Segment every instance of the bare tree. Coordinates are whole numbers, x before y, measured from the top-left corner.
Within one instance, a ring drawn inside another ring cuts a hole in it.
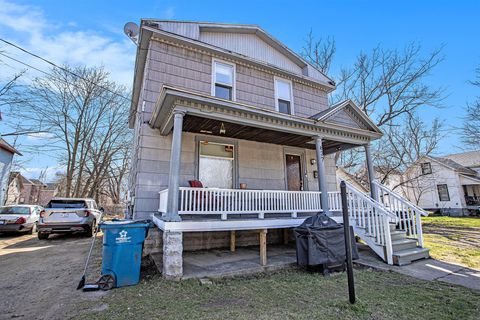
[[[25,72],[26,71],[22,71],[22,72],[14,74],[11,78],[7,79],[4,83],[0,84],[0,107],[3,107],[7,105],[11,105],[13,103],[18,99],[17,90],[18,86],[18,82],[21,77]]]
[[[435,68],[443,59],[442,48],[437,49],[425,54],[418,43],[409,43],[401,50],[388,49],[378,46],[367,53],[362,52],[357,55],[354,65],[347,67],[342,67],[337,78],[337,90],[329,97],[332,104],[342,100],[351,99],[384,131],[385,135],[381,140],[373,144],[374,161],[377,168],[382,168],[382,181],[387,180],[389,175],[399,170],[403,170],[422,156],[433,152],[441,137],[440,132],[441,125],[438,120],[434,121],[429,129],[423,129],[419,124],[424,125],[415,114],[420,107],[441,107],[445,96],[443,88],[434,88],[427,83],[427,79]],[[311,31],[307,36],[302,54],[307,60],[325,71],[329,71],[335,51],[335,41],[331,39],[315,41]],[[353,149],[336,154],[336,159],[338,164],[351,172],[358,171],[364,164],[364,157],[363,150]],[[402,135],[407,135],[409,139],[403,140]]]
[[[0,79],[0,118],[4,123],[3,128],[7,128],[7,131],[0,132],[1,136],[5,137],[9,136],[15,138],[19,136],[34,133],[38,133],[38,130],[34,128],[30,128],[27,130],[20,129],[17,124],[10,120],[10,113],[15,111],[15,107],[23,104],[26,100],[23,91],[23,86],[20,82],[28,70],[23,70],[7,76],[2,72]],[[0,63],[9,66],[1,60],[0,60]],[[0,54],[2,54],[1,50]]]
[[[83,67],[71,68],[67,66],[64,70],[56,68],[52,69],[49,75],[34,80],[31,86],[25,93],[28,97],[28,101],[19,111],[19,115],[26,126],[25,131],[33,127],[49,133],[46,137],[50,142],[44,146],[43,153],[57,156],[60,163],[65,165],[66,169],[63,181],[65,185],[62,189],[63,195],[80,197],[91,196],[96,196],[108,177],[109,169],[121,160],[122,149],[131,142],[131,134],[127,126],[129,102],[126,89],[122,86],[116,84],[108,79],[109,74],[101,68],[89,68]]]
[[[392,125],[385,126],[387,131],[384,139],[380,140],[375,151],[375,162],[380,169],[378,174],[380,175],[379,180],[382,183],[386,183],[390,175],[401,173],[405,171],[416,162],[423,157],[433,155],[443,137],[442,129],[443,123],[437,119],[433,120],[431,124],[429,125],[422,121],[417,115],[407,114],[400,125]],[[390,185],[394,188],[406,183],[413,179],[419,178],[411,175],[407,180],[404,176],[402,180]]]
[[[338,89],[333,97],[334,101],[352,99],[361,107],[364,112],[375,120],[378,126],[392,123],[396,118],[415,111],[420,107],[440,107],[442,102],[445,97],[443,88],[433,88],[425,81],[432,71],[443,59],[441,48],[433,51],[426,55],[422,55],[421,46],[415,43],[410,43],[402,50],[385,49],[379,46],[373,49],[369,54],[361,53],[357,56],[355,64],[351,67],[342,69],[338,83]]]
[[[105,194],[115,203],[121,203],[122,197],[127,189],[127,176],[130,166],[130,159],[131,155],[129,146],[125,146],[122,150],[120,157],[121,160],[117,162],[109,168],[108,177],[105,188],[103,189]]]
[[[302,49],[301,55],[308,61],[325,74],[329,72],[336,50],[336,44],[335,39],[331,37],[316,39],[315,38],[312,31],[310,31],[307,36],[304,47]]]
[[[465,109],[466,114],[464,118],[463,124],[461,128],[461,140],[465,145],[467,149],[472,149],[476,150],[480,149],[480,96],[477,96],[474,102],[467,104],[466,111]],[[480,89],[480,67],[476,67],[476,79],[470,82],[470,83]]]
[[[472,149],[476,150],[480,149],[480,98],[477,98],[476,101],[471,104],[468,104],[466,108],[466,114],[463,124],[461,128],[461,140],[465,145],[466,149]]]
[[[397,184],[396,188],[400,189],[404,196],[415,203],[417,205],[419,205],[420,201],[425,194],[432,191],[431,185],[433,184],[431,175],[424,175],[421,170],[421,167],[419,163],[412,165],[407,171],[403,172],[401,183]]]
[[[385,136],[377,142],[372,152],[375,165],[375,174],[378,181],[394,190],[398,189],[406,195],[406,189],[413,189],[416,185],[416,196],[421,197],[420,191],[422,186],[426,187],[421,171],[411,169],[418,164],[418,160],[426,156],[432,156],[439,145],[444,135],[443,130],[443,123],[437,119],[433,120],[430,125],[421,120],[417,114],[407,114],[401,123],[395,125],[391,124],[385,126]],[[342,156],[348,158],[346,169],[352,172],[362,185],[368,186],[368,174],[364,159],[363,153],[358,150],[355,150],[346,155],[342,154],[339,159],[342,161]]]

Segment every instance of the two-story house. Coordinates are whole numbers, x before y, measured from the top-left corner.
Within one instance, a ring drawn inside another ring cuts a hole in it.
[[[57,185],[54,183],[45,183],[37,179],[28,179],[19,172],[15,171],[10,174],[5,205],[12,205],[21,204],[40,205],[45,206],[57,193]]]
[[[332,106],[328,105],[327,95],[335,89],[335,82],[258,26],[246,25],[153,20],[142,20],[139,31],[130,119],[130,126],[134,131],[134,146],[128,198],[130,215],[136,219],[152,219],[158,229],[154,242],[163,253],[163,275],[168,278],[181,278],[183,271],[182,251],[224,247],[235,244],[235,236],[243,240],[236,245],[254,245],[260,243],[260,264],[267,264],[266,244],[278,241],[307,217],[318,212],[339,213],[341,208],[335,171],[334,153],[351,148],[365,148],[369,169],[373,167],[370,155],[369,142],[382,136],[381,130],[350,100]],[[351,189],[349,196],[356,206],[349,209],[357,231],[385,261],[403,263],[394,255],[390,230],[394,229],[398,219],[393,212],[365,194]],[[412,242],[415,249],[423,245],[412,228],[405,233],[419,239]],[[421,221],[413,210],[409,223],[415,227]],[[417,251],[408,257],[419,258]]]
[[[439,157],[427,156],[420,159],[406,170],[402,173],[400,187],[403,193],[410,201],[427,210],[435,212],[439,212],[446,215],[467,215],[478,212],[480,205],[480,151],[471,151],[467,152],[447,155]]]

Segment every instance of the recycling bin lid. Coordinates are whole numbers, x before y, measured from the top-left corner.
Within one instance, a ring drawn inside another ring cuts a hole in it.
[[[104,221],[100,223],[100,228],[109,228],[128,227],[148,227],[150,226],[150,222],[149,222],[142,220],[139,221],[127,219],[115,219],[108,221]]]

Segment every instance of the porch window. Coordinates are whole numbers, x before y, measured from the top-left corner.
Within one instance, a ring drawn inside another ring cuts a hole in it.
[[[421,169],[422,175],[431,174],[432,172],[431,163],[429,162],[424,162],[426,163],[421,163]]]
[[[287,114],[293,114],[293,98],[292,83],[291,81],[275,77],[274,82],[275,80],[275,99],[276,107],[277,111]]]
[[[199,168],[198,166],[199,179],[205,187],[216,188],[220,188],[233,189],[233,172],[234,150],[234,145],[209,142],[207,141],[200,141],[199,144]]]
[[[440,184],[436,186],[438,187],[437,188],[440,202],[441,201],[450,201],[449,192],[448,193],[448,188],[447,184]]]
[[[235,100],[234,92],[235,76],[235,65],[221,61],[213,60],[213,71],[212,78],[213,76],[212,87],[212,95],[219,98],[229,100]]]

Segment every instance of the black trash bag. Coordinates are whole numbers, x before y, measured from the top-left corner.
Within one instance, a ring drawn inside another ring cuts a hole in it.
[[[334,266],[343,264],[346,259],[344,237],[343,225],[336,222],[323,213],[307,218],[301,225],[294,229],[296,241],[297,264],[304,266],[315,266],[319,265]],[[352,259],[358,259],[358,252],[352,227],[350,229],[352,248]]]

